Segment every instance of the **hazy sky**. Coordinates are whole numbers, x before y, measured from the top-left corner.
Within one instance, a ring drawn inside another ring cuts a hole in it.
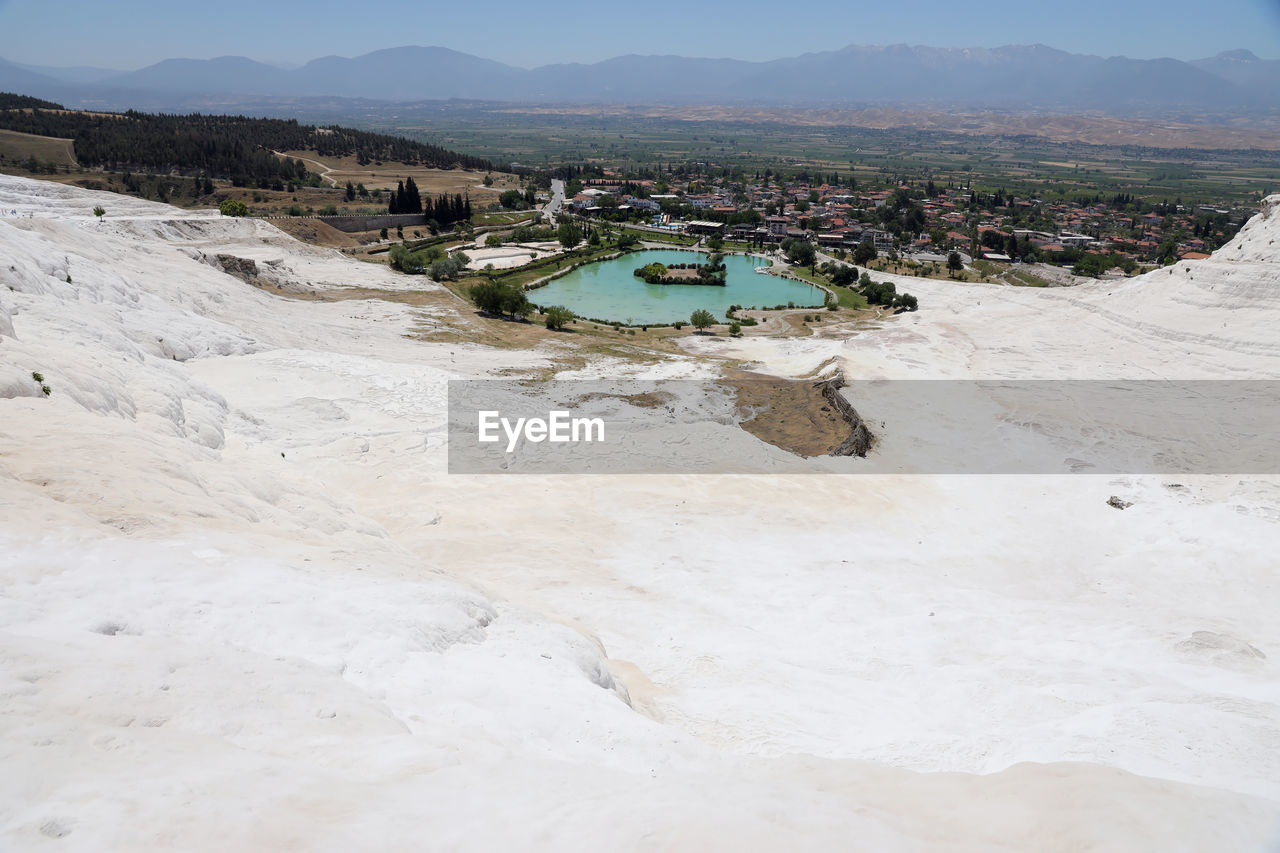
[[[204,58],[232,54],[280,64],[297,64],[329,54],[351,56],[401,44],[440,45],[525,67],[564,61],[588,62],[631,53],[768,59],[858,44],[902,43],[957,47],[1042,43],[1065,50],[1109,56],[1200,58],[1228,49],[1247,48],[1264,58],[1280,58],[1280,0],[1074,0],[1068,4],[1035,0],[915,0],[911,2],[848,0],[648,0],[638,3],[567,0],[489,0],[477,4],[428,0],[310,0],[221,0],[197,3],[186,0],[0,0],[0,58],[33,65],[92,65],[129,70],[171,57]]]

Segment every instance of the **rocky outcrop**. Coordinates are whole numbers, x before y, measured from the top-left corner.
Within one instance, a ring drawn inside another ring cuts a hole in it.
[[[257,264],[254,260],[221,253],[208,260],[210,264],[220,269],[224,272],[251,284],[258,283],[259,273]]]
[[[815,384],[836,413],[851,426],[850,435],[830,454],[834,456],[852,456],[865,457],[875,440],[874,435],[856,410],[838,390],[846,386],[842,374]]]

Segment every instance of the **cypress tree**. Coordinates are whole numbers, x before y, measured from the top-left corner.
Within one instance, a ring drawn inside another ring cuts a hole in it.
[[[423,213],[423,206],[419,191],[412,177],[409,177],[404,183],[404,193],[402,201],[405,213]]]

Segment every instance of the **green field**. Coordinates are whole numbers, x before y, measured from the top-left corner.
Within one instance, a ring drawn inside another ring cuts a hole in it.
[[[518,223],[532,221],[535,214],[531,211],[517,211],[515,212],[502,212],[478,213],[472,216],[472,223],[476,225],[513,225]]]
[[[384,116],[375,112],[361,117],[362,125],[387,133],[396,133],[498,161],[538,168],[595,163],[630,170],[658,170],[671,164],[702,163],[711,171],[753,175],[766,169],[791,174],[805,170],[856,178],[860,184],[884,184],[900,179],[932,179],[943,185],[968,186],[981,192],[1002,189],[1024,198],[1126,193],[1151,201],[1182,199],[1187,202],[1235,204],[1256,203],[1261,194],[1280,192],[1280,151],[1170,149],[1057,142],[1031,137],[985,137],[948,132],[795,126],[775,122],[697,121],[637,116],[589,116],[500,109],[492,105],[471,104],[442,108],[416,118],[412,110]]]
[[[849,288],[837,286],[830,282],[825,276],[811,272],[808,267],[792,267],[790,273],[808,282],[825,288],[835,293],[839,307],[856,310],[862,310],[870,307],[864,296],[859,292]]]
[[[73,140],[39,136],[0,129],[0,162],[12,162],[17,163],[35,157],[41,164],[53,163],[60,167],[75,167],[77,163],[73,154]]]
[[[624,226],[623,231],[628,234],[642,240],[685,246],[691,246],[698,242],[698,238],[676,233],[668,233],[638,229],[628,228]]]

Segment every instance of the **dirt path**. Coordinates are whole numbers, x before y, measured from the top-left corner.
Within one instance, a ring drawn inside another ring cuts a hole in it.
[[[336,188],[338,185],[337,181],[328,175],[336,170],[319,161],[310,158],[302,157],[292,157],[289,159],[298,159],[306,163],[316,165],[320,170],[320,177],[332,186]],[[273,153],[281,157],[289,157],[289,155],[273,150]]]

